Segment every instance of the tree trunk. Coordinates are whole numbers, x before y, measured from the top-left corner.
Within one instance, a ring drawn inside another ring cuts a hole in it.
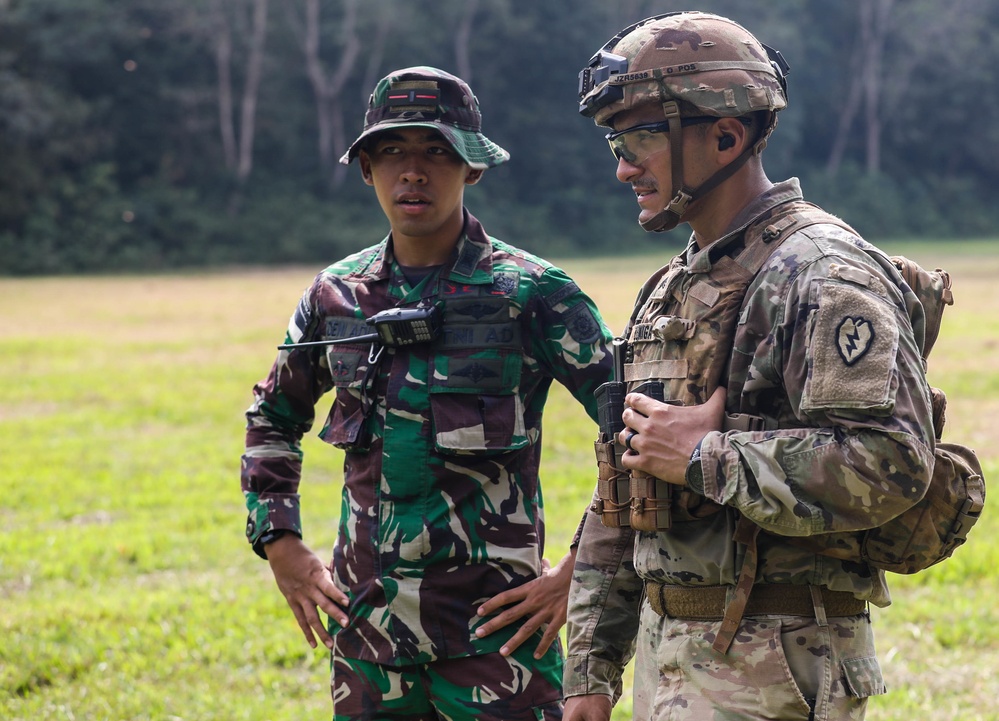
[[[850,65],[849,72],[850,82],[845,102],[840,110],[839,120],[835,137],[826,166],[827,173],[833,177],[837,175],[846,151],[851,129],[860,107],[864,88],[861,70],[863,61],[858,47],[850,55]],[[862,41],[858,41],[857,45],[862,45]]]
[[[455,35],[455,50],[457,74],[468,84],[472,84],[472,70],[469,51],[475,14],[478,6],[478,0],[466,0],[464,10]]]
[[[225,166],[230,172],[235,171],[237,163],[236,136],[233,121],[233,96],[231,70],[232,50],[232,37],[231,28],[220,0],[214,0],[211,7],[214,37],[216,69],[218,84],[218,98],[219,126]]]
[[[882,70],[884,51],[889,31],[894,0],[878,0],[872,3],[861,3],[861,17],[867,16],[864,22],[869,28],[865,55],[865,126],[866,170],[869,175],[877,174],[881,168],[881,144],[882,122],[881,106],[883,74]]]
[[[346,150],[347,144],[343,122],[342,92],[353,70],[362,48],[356,32],[358,0],[344,0],[344,16],[340,24],[344,37],[344,44],[339,63],[333,73],[328,75],[320,54],[321,40],[320,0],[305,0],[305,10],[304,25],[301,29],[300,40],[305,60],[307,75],[313,90],[316,105],[318,150],[320,166],[332,189],[340,186],[346,177],[346,169],[335,161]]]
[[[246,78],[241,106],[241,113],[239,153],[239,161],[237,169],[237,179],[240,185],[244,184],[252,169],[252,154],[255,131],[255,117],[266,37],[268,0],[254,0],[252,30],[247,66]]]
[[[839,122],[826,167],[827,173],[833,177],[837,174],[844,158],[855,119],[862,106],[864,111],[863,127],[864,131],[865,168],[870,175],[880,171],[881,155],[883,64],[884,51],[889,31],[891,14],[894,0],[871,0],[858,3],[858,31],[857,46],[851,54],[849,73],[850,83],[845,102],[840,110]]]
[[[237,215],[241,202],[241,192],[252,170],[255,121],[267,28],[267,10],[268,0],[253,0],[253,10],[242,97],[240,104],[240,120],[238,129],[234,121],[234,97],[232,71],[234,44],[230,11],[237,9],[231,0],[211,0],[212,31],[218,86],[219,125],[225,168],[235,176],[236,184],[229,199],[228,208],[229,215]]]
[[[846,154],[846,148],[850,141],[850,132],[863,102],[867,97],[869,67],[868,62],[873,34],[873,13],[870,2],[865,1],[857,4],[858,35],[850,56],[850,86],[839,115],[839,123],[836,129],[836,137],[829,152],[829,159],[826,165],[826,172],[834,178],[837,174]]]
[[[380,78],[379,74],[382,64],[387,38],[393,28],[393,14],[389,12],[378,12],[378,20],[373,41],[367,49],[367,64],[361,86],[361,107],[366,108],[370,92]]]
[[[332,126],[327,99],[329,95],[328,85],[320,56],[319,4],[317,0],[305,0],[305,22],[301,39],[306,66],[306,72],[313,90],[316,105],[317,121],[317,145],[321,170],[325,176],[331,170],[332,143],[331,130]]]

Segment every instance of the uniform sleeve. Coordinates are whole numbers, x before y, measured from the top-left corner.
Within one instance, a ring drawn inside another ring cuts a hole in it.
[[[610,528],[603,525],[598,515],[588,510],[583,519],[569,598],[567,622],[567,655],[564,673],[564,695],[608,694],[616,701],[622,691],[622,673],[634,653],[643,585],[633,566],[634,532],[628,528]]]
[[[704,496],[734,507],[765,530],[784,536],[803,536],[833,532],[861,530],[881,525],[918,502],[926,492],[933,464],[932,408],[919,350],[909,320],[906,297],[879,266],[854,257],[823,256],[801,269],[771,267],[751,287],[741,324],[770,330],[760,335],[746,389],[765,394],[768,387],[785,396],[787,406],[778,431],[709,433],[701,444]]]
[[[566,696],[593,693],[620,696],[623,670],[634,651],[642,584],[634,570],[632,533],[630,529],[616,529],[603,526],[596,514],[586,511],[574,542],[577,552],[569,598],[567,625],[568,652],[565,667],[564,692]],[[594,390],[613,376],[613,361],[609,346],[611,335],[592,300],[559,268],[547,268],[538,281],[540,296],[532,333],[533,353],[582,405],[593,420],[598,420]]]
[[[246,536],[258,554],[263,555],[255,545],[261,535],[272,529],[285,529],[302,536],[298,489],[302,461],[301,438],[311,428],[314,418],[314,407],[321,395],[329,389],[328,375],[321,366],[322,349],[311,348],[280,351],[266,379],[255,385],[253,390],[254,402],[246,412],[247,421],[245,447],[241,465],[241,485],[248,511]],[[300,342],[313,339],[318,316],[313,304],[315,286],[304,295],[289,324],[286,342]]]
[[[541,299],[533,321],[532,338],[535,356],[545,363],[552,374],[584,407],[593,420],[598,420],[594,392],[597,387],[611,378],[613,363],[609,347],[611,335],[593,302],[563,270],[548,267],[541,276],[538,283]]]

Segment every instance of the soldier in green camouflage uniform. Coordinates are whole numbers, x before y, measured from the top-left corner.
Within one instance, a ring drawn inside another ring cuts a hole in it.
[[[652,476],[666,520],[644,530],[603,524],[621,509],[599,494],[581,526],[569,608],[565,719],[607,719],[620,692],[623,666],[636,654],[634,718],[644,720],[863,719],[867,697],[885,692],[866,605],[886,606],[891,602],[884,572],[857,559],[859,534],[898,515],[921,498],[929,481],[934,449],[930,401],[919,354],[923,331],[917,301],[899,276],[879,261],[880,253],[837,219],[791,225],[796,213],[814,218],[819,209],[804,203],[797,179],[771,183],[759,156],[786,100],[785,62],[740,26],[720,16],[690,12],[655,16],[622,31],[598,52],[580,75],[581,113],[608,127],[619,180],[634,187],[644,229],[660,232],[686,221],[694,231],[687,248],[646,284],[624,335],[628,341],[624,425],[602,467],[618,465],[633,479]],[[819,537],[837,540],[836,552],[819,555],[798,540]],[[662,381],[665,404],[633,390],[647,381]],[[632,493],[629,520],[642,525],[648,499]],[[755,268],[744,259],[755,254],[761,261]]]
[[[304,294],[290,322],[286,344],[250,407],[241,482],[249,511],[247,536],[257,553],[266,557],[308,641],[315,647],[314,633],[332,650],[331,686],[335,719],[561,719],[562,652],[556,636],[564,622],[572,553],[551,569],[543,558],[544,512],[539,477],[542,411],[553,379],[564,385],[595,419],[594,389],[609,377],[608,334],[593,303],[561,269],[489,236],[463,205],[463,189],[510,156],[482,135],[478,102],[465,82],[438,69],[418,67],[395,71],[379,82],[370,100],[364,130],[341,161],[358,159],[364,180],[373,187],[392,228],[388,238],[323,270]],[[327,392],[333,399],[319,437],[346,452],[338,539],[329,568],[302,541],[298,488],[302,457],[299,440],[313,423],[315,406]],[[315,341],[350,339],[372,331],[364,320],[385,309],[442,310],[440,332],[434,340],[401,347],[365,340],[316,346]],[[328,634],[316,607],[331,617]]]

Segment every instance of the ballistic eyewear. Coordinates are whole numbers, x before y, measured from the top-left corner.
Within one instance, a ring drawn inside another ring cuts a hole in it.
[[[652,155],[668,148],[669,136],[669,121],[661,121],[653,123],[642,124],[618,131],[608,133],[605,137],[616,160],[622,159],[633,165],[641,165]],[[719,118],[704,116],[682,118],[679,126],[684,127],[715,122]]]

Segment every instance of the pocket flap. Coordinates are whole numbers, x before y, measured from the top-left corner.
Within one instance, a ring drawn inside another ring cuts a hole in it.
[[[846,683],[853,696],[860,698],[866,698],[870,696],[882,695],[887,691],[879,664],[875,656],[843,660],[842,668]]]

